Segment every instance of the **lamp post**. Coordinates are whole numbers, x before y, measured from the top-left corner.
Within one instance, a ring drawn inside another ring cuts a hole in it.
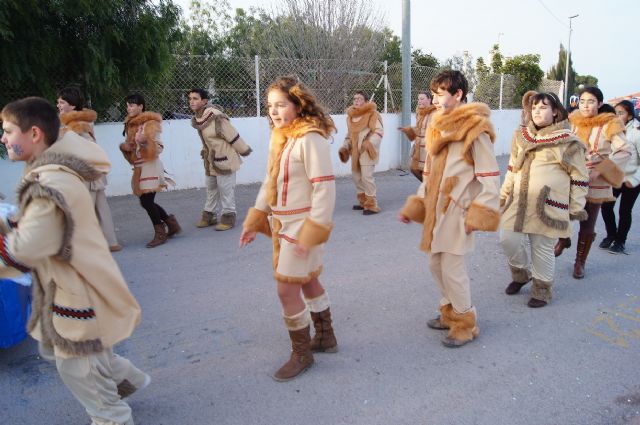
[[[577,17],[580,15],[576,14],[569,17],[569,32],[568,45],[566,57],[565,72],[565,79],[564,84],[565,82],[564,93],[564,100],[565,106],[569,106],[568,95],[568,86],[569,68],[571,48],[572,21],[572,19]]]
[[[401,126],[411,126],[411,53],[410,30],[410,0],[403,0],[402,5],[403,18],[402,19],[402,103]],[[404,166],[409,164],[409,146],[408,139],[404,138],[401,147],[401,164]]]

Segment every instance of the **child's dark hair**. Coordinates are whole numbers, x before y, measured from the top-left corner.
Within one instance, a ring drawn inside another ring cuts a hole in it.
[[[552,110],[557,112],[552,123],[556,123],[568,119],[568,114],[566,110],[559,99],[555,94],[548,92],[540,92],[531,97],[531,106],[535,105],[541,102],[546,105],[550,106]]]
[[[615,105],[615,108],[620,107],[626,110],[626,111],[631,118],[629,119],[633,119],[636,118],[636,115],[633,103],[631,101],[627,100],[623,100],[621,101]]]
[[[430,91],[420,91],[419,90],[418,95],[422,94],[426,96],[428,99],[432,100],[432,95]]]
[[[588,93],[592,95],[596,98],[599,103],[604,101],[604,97],[602,91],[598,88],[594,86],[587,86],[580,90],[578,97],[581,98],[584,93]]]
[[[369,101],[369,97],[367,93],[361,90],[359,90],[354,92],[354,96],[356,95],[360,95],[364,98],[365,102],[367,102]]]
[[[60,122],[56,108],[43,98],[37,97],[27,97],[10,103],[5,106],[0,114],[0,119],[14,124],[19,127],[23,133],[27,131],[32,127],[38,127],[44,134],[46,146],[50,146],[57,140],[60,128]]]
[[[462,72],[455,70],[446,70],[440,72],[432,79],[429,87],[432,92],[436,92],[440,89],[447,90],[452,96],[460,89],[462,92],[461,102],[467,102],[468,84],[467,80]]]
[[[208,91],[204,89],[198,88],[193,88],[187,92],[187,96],[191,94],[192,93],[197,93],[200,97],[201,99],[206,100],[210,99]]]
[[[137,93],[134,93],[129,95],[125,98],[125,102],[128,103],[133,104],[140,105],[143,107],[143,111],[147,110],[146,109],[145,99],[144,98],[141,94]]]
[[[67,86],[58,92],[58,96],[57,97],[65,101],[70,105],[74,107],[76,111],[82,110],[85,106],[85,100],[83,95],[79,87],[75,86]]]
[[[609,104],[604,103],[598,110],[598,114],[605,113],[610,113],[614,114],[616,113],[614,107]]]

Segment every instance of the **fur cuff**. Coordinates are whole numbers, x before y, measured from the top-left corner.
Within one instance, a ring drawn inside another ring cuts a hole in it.
[[[500,214],[499,212],[479,203],[473,202],[467,211],[467,215],[465,221],[465,225],[472,227],[474,230],[487,231],[496,231],[498,228],[500,220]]]
[[[244,157],[245,157],[249,156],[252,152],[252,148],[250,147],[248,147],[248,149],[242,153],[239,154]]]
[[[611,160],[607,158],[601,162],[594,166],[595,170],[599,172],[603,179],[616,188],[620,188],[624,180],[625,175],[623,170],[622,170]]]
[[[323,225],[307,217],[305,219],[297,238],[300,245],[306,247],[311,247],[319,245],[326,242],[329,238],[333,225]]]
[[[570,213],[570,220],[575,221],[586,221],[588,218],[588,214],[586,210],[582,210],[576,213]]]
[[[400,212],[400,214],[418,223],[424,223],[425,217],[425,212],[424,199],[418,196],[413,195],[408,198]]]
[[[411,127],[402,127],[401,126],[400,131],[402,131],[410,141],[414,141],[415,140],[417,136],[414,129]]]
[[[552,288],[553,282],[547,282],[534,278],[532,287],[531,292],[531,297],[548,303],[552,297]]]
[[[370,158],[374,161],[378,159],[378,154],[376,150],[372,144],[369,140],[364,140],[362,144],[362,150],[368,154]]]
[[[350,155],[350,150],[345,147],[341,147],[338,152],[341,162],[346,163],[348,162]]]
[[[292,316],[287,316],[283,315],[284,320],[286,328],[290,331],[295,331],[303,329],[311,324],[311,317],[310,313],[309,308],[305,306],[304,310],[299,313]]]
[[[513,265],[509,265],[511,272],[513,281],[519,283],[526,283],[530,281],[531,279],[531,274],[529,270],[512,266]]]
[[[328,296],[325,291],[323,294],[315,298],[309,299],[305,298],[305,301],[309,309],[312,313],[318,313],[327,310],[330,306],[330,301]]]
[[[253,207],[248,210],[247,215],[243,223],[243,229],[246,231],[255,231],[263,234],[269,237],[272,237],[271,230],[267,217],[267,213],[263,211]]]

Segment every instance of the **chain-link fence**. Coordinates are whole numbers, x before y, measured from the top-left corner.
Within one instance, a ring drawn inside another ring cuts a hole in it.
[[[351,103],[353,91],[360,90],[369,93],[380,111],[400,112],[402,101],[402,69],[400,64],[387,65],[379,61],[337,60],[305,60],[254,58],[217,58],[205,56],[174,56],[174,61],[160,77],[147,87],[132,88],[129,92],[141,93],[145,97],[148,110],[158,111],[167,119],[189,118],[192,114],[188,107],[186,92],[193,88],[205,88],[211,93],[211,102],[221,106],[232,117],[265,116],[264,96],[266,89],[271,82],[280,75],[296,75],[314,91],[320,102],[330,114],[341,114]],[[517,78],[510,75],[490,74],[477,80],[472,100],[485,102],[493,109],[519,108],[520,100],[516,97]],[[125,97],[127,93],[114,90],[99,99],[88,99],[90,106],[98,111],[98,122],[118,122],[124,119],[126,111]],[[428,89],[431,80],[440,69],[414,65],[411,69],[412,110],[415,109],[417,94]],[[0,90],[3,99],[11,100],[31,95],[38,95],[51,98],[55,96],[54,89],[42,94],[29,87],[10,87],[0,80]],[[52,76],[52,87],[57,90],[74,83],[61,76]],[[543,90],[559,93],[562,82],[545,80]]]

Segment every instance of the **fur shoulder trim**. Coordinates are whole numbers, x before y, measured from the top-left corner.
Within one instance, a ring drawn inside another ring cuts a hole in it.
[[[591,128],[603,126],[607,124],[613,120],[619,120],[615,114],[611,113],[601,113],[593,117],[584,117],[578,109],[569,115],[569,119],[571,124],[579,128]]]
[[[84,109],[80,111],[73,111],[61,114],[60,119],[61,123],[66,126],[73,122],[82,121],[91,123],[95,122],[97,118],[97,114],[95,111],[88,109]]]
[[[430,105],[427,107],[417,108],[416,111],[416,116],[418,120],[425,117],[433,112],[437,109],[434,105]]]
[[[192,127],[196,129],[201,130],[205,128],[213,122],[215,121],[218,127],[220,121],[224,119],[229,120],[229,117],[221,111],[211,106],[206,108],[203,113],[200,117],[194,116],[191,121]]]
[[[26,165],[26,173],[46,165],[60,165],[70,169],[79,175],[86,181],[94,181],[100,179],[104,174],[99,171],[87,162],[75,156],[68,154],[49,152],[45,151]]]
[[[607,140],[611,140],[616,134],[624,133],[626,129],[625,126],[620,119],[616,117],[616,119],[611,119],[605,127],[604,132]]]
[[[305,116],[296,119],[289,126],[279,129],[274,128],[274,132],[278,132],[288,138],[298,138],[310,132],[315,132],[320,134],[327,139],[335,129],[334,122],[329,118],[328,122],[323,123],[319,117],[313,116]],[[328,126],[327,130],[323,129]]]
[[[351,106],[346,111],[348,116],[352,118],[362,116],[373,112],[377,112],[377,105],[373,102],[366,102],[363,106],[358,108]]]
[[[140,114],[128,120],[127,119],[127,123],[131,125],[140,125],[148,121],[157,121],[158,123],[162,122],[162,116],[158,113],[147,111]]]

